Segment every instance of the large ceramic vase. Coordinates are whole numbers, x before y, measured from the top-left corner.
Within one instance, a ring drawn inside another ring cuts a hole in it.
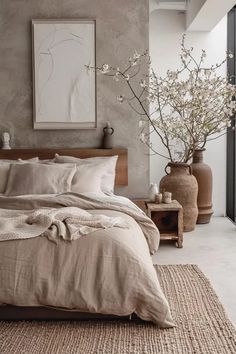
[[[205,224],[210,222],[211,217],[213,213],[212,206],[212,173],[211,169],[208,165],[204,163],[203,158],[203,152],[206,149],[199,149],[194,152],[193,159],[192,168],[193,174],[196,178],[198,183],[198,196],[197,200],[198,208],[198,215],[197,224]]]
[[[198,215],[197,199],[198,191],[198,186],[196,178],[192,174],[192,170],[190,165],[183,163],[168,163],[165,170],[167,175],[162,178],[160,182],[160,191],[167,191],[172,193],[172,198],[178,201],[182,205],[183,209],[184,227],[184,231],[186,232],[194,230],[196,223]],[[167,171],[168,167],[170,168],[170,172]]]

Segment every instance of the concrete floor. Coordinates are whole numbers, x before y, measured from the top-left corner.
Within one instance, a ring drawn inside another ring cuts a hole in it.
[[[185,233],[184,238],[184,244],[182,249],[177,249],[172,242],[162,242],[158,251],[153,257],[153,264],[197,264],[211,282],[227,313],[232,322],[236,325],[236,226],[226,218],[222,217],[214,217],[209,225],[198,225],[194,231],[189,233]]]

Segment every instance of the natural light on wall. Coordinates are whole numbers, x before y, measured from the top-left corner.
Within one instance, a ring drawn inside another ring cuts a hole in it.
[[[152,66],[159,75],[164,75],[168,69],[173,70],[180,67],[180,61],[179,56],[181,39],[186,27],[186,17],[184,13],[179,11],[155,10],[150,13],[150,50],[152,61]],[[217,140],[207,143],[205,155],[205,160],[212,168],[214,178],[213,185],[213,195],[214,215],[225,215],[226,195],[226,135]],[[210,66],[224,59],[227,48],[227,15],[209,32],[186,32],[186,42],[187,46],[195,48],[195,57],[201,54],[201,49],[205,49],[207,53],[206,65]],[[165,173],[164,169],[168,161],[156,155],[150,157],[150,182],[154,182],[158,183]],[[160,153],[164,151],[162,145],[154,135],[151,142],[159,148]],[[226,65],[223,65],[218,73],[224,76],[226,75]]]

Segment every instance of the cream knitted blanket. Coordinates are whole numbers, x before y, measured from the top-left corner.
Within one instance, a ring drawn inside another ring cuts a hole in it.
[[[92,215],[87,211],[77,207],[64,207],[59,209],[51,208],[43,208],[31,211],[25,211],[0,209],[0,241],[33,238],[39,236],[47,236],[50,240],[59,237],[69,241],[77,239],[82,236],[86,235],[99,229],[105,229],[113,227],[119,227],[123,228],[127,227],[126,222],[120,217],[110,217],[103,215]]]
[[[78,194],[69,192],[54,196],[26,196],[12,197],[0,196],[0,227],[6,225],[5,232],[8,231],[8,227],[2,218],[6,211],[6,216],[11,218],[13,211],[15,211],[16,216],[19,216],[19,211],[26,210],[27,213],[43,208],[62,210],[62,208],[69,207],[74,207],[82,209],[83,211],[100,210],[102,215],[104,210],[109,210],[121,212],[132,217],[138,224],[141,228],[148,244],[151,255],[152,254],[157,251],[159,245],[160,235],[155,225],[150,218],[145,215],[136,205],[126,198],[118,196],[108,196],[94,193],[82,194]],[[28,227],[26,235],[30,234],[31,230],[35,233],[35,224],[31,225],[23,225]],[[43,233],[47,228],[43,226],[41,229]],[[1,230],[0,238],[3,233]],[[3,220],[2,225],[1,224],[1,219]],[[38,230],[35,234],[39,234]]]

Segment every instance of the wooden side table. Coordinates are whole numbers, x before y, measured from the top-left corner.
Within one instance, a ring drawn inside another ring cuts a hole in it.
[[[148,202],[146,202],[147,210],[147,214],[152,220],[158,228],[160,233],[160,240],[175,240],[178,248],[183,248],[183,209],[181,205],[175,200],[168,204],[159,204]]]
[[[135,204],[142,210],[147,214],[147,204],[148,200],[146,199],[137,198],[133,198],[131,199],[134,204]]]

